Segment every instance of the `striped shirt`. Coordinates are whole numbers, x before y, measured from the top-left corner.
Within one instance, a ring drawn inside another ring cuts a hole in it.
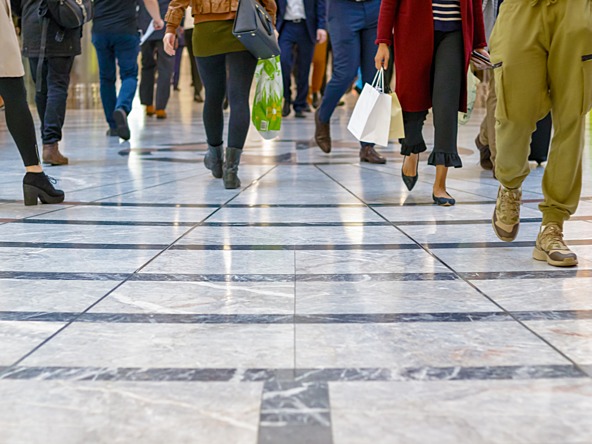
[[[435,30],[438,31],[448,32],[462,29],[462,24],[460,0],[433,0],[432,2],[434,22]]]

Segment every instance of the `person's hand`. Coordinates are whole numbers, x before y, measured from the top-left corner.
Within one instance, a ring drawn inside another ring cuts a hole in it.
[[[327,40],[327,31],[323,29],[317,29],[316,36],[317,43],[322,44],[326,42]]]
[[[176,37],[175,33],[173,33],[167,32],[164,37],[163,40],[164,45],[164,49],[167,54],[171,56],[175,55],[175,49]]]
[[[482,70],[484,70],[492,68],[492,67],[491,63],[488,63],[484,61],[479,58],[472,55],[471,57],[471,61],[477,69]],[[484,57],[489,60],[490,56],[488,52],[483,48],[478,48],[480,49],[476,49],[473,51],[478,53]]]
[[[388,66],[390,55],[389,49],[388,45],[384,44],[385,43],[380,43],[375,57],[375,66],[378,71],[382,68],[386,69]]]
[[[160,18],[157,20],[153,20],[153,25],[155,30],[160,30],[164,28],[164,21]]]

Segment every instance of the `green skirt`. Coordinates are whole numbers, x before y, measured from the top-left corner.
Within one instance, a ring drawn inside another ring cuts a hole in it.
[[[217,21],[203,22],[195,25],[193,36],[193,49],[195,57],[208,57],[227,53],[245,51],[246,49],[242,43],[232,34],[234,20],[226,20],[222,21]]]

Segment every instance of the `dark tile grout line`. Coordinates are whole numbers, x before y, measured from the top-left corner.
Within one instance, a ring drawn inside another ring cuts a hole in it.
[[[514,319],[518,323],[524,328],[569,362],[582,372],[587,373],[579,364],[544,337],[532,329],[522,321],[516,317],[503,306],[484,292],[469,280],[464,277],[446,262],[429,249],[422,245],[398,227],[393,225],[394,228],[405,235],[415,243],[419,245],[423,250],[447,268],[459,278],[492,303]],[[330,175],[319,167],[318,169],[329,177],[360,201],[366,203],[361,198],[337,181]],[[388,222],[388,220],[381,215],[376,210],[372,209],[378,215]]]
[[[84,310],[80,315],[81,316],[87,313],[93,308],[105,299],[115,291],[127,282],[134,276],[160,256],[187,234],[200,225],[196,225],[170,244],[168,248],[161,251],[136,270],[129,276]],[[18,365],[37,351],[66,329],[77,320],[73,319],[44,340],[39,344],[12,364],[8,369],[12,368]],[[276,168],[272,167],[258,178],[253,181],[247,186],[240,189],[241,190],[214,211],[203,219],[203,222],[216,213],[228,203],[235,199],[241,194],[258,182]],[[0,372],[0,380],[3,375],[7,370]]]

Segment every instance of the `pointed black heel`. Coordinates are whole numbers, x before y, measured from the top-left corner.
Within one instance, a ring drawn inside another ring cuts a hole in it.
[[[433,194],[432,196],[434,203],[440,206],[451,206],[455,205],[455,199],[451,197],[450,198],[442,197],[438,197]]]
[[[416,175],[414,176],[407,176],[403,173],[404,169],[403,169],[405,162],[405,158],[409,156],[404,156],[403,165],[401,169],[401,171],[402,179],[408,190],[411,191],[417,183],[419,175],[418,176],[419,157],[416,166]]]
[[[24,204],[27,206],[37,205],[39,200],[44,204],[56,204],[64,201],[65,196],[64,191],[54,188],[53,184],[58,183],[55,179],[47,176],[43,172],[39,173],[35,173],[27,172],[23,179]]]

